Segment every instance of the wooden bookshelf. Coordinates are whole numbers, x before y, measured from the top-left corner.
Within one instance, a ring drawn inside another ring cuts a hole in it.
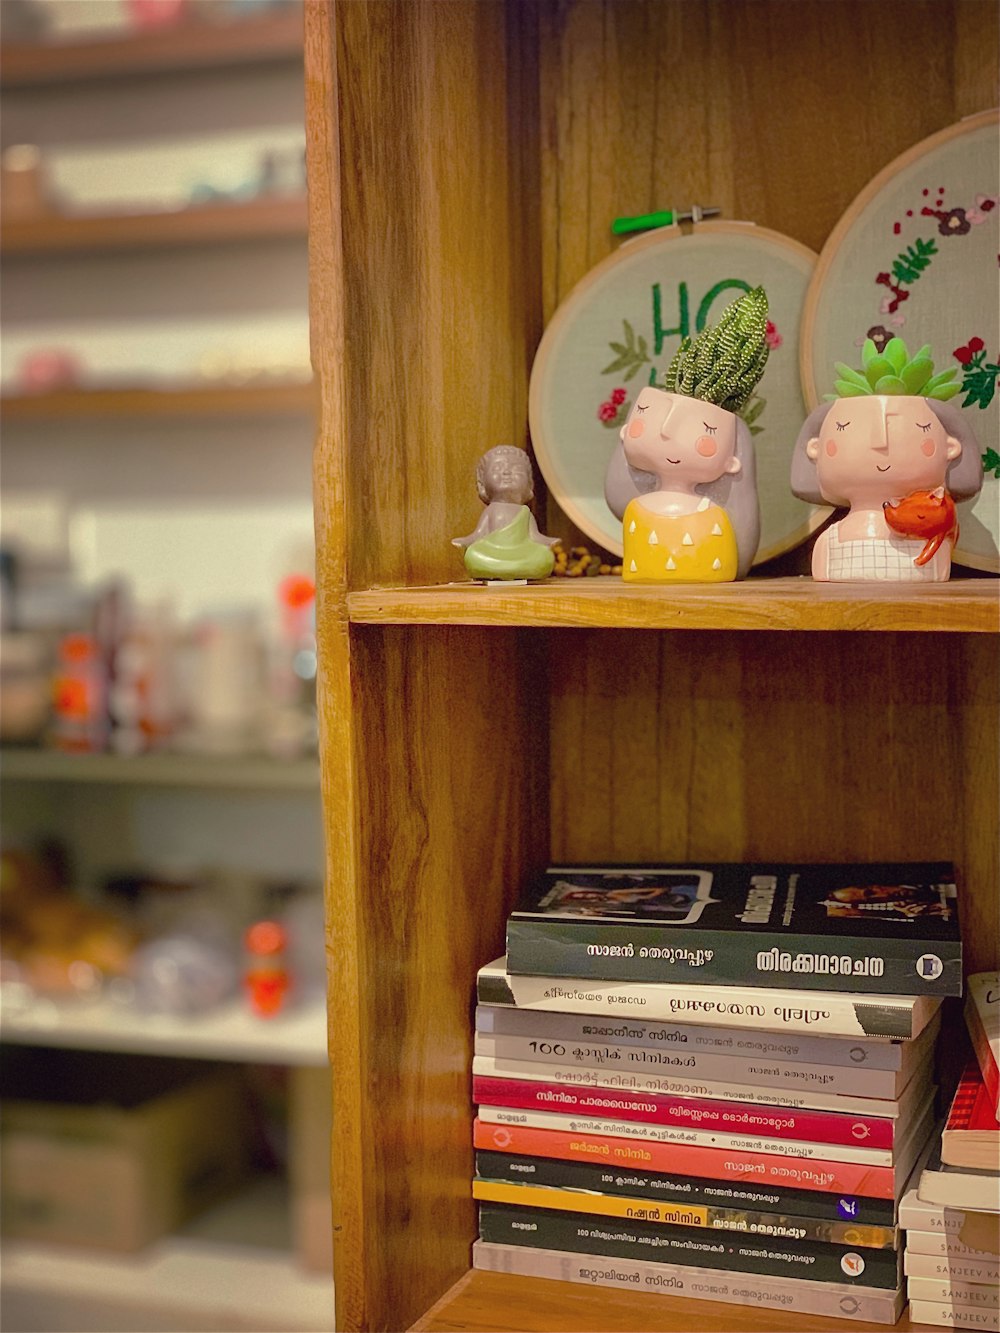
[[[963,931],[969,970],[996,966],[1000,929],[998,581],[963,577],[923,595],[759,578],[726,589],[632,589],[610,579],[502,589],[462,586],[452,536],[468,528],[476,459],[493,443],[525,441],[529,369],[544,325],[577,281],[612,250],[611,219],[699,199],[819,249],[859,190],[906,146],[994,102],[997,30],[959,0],[920,5],[921,24],[908,0],[860,7],[848,0],[695,0],[672,6],[653,0],[306,1],[312,348],[322,401],[316,458],[318,629],[333,1060],[336,1328],[346,1330],[667,1330],[864,1329],[863,1325],[472,1272],[471,1019],[476,968],[502,953],[505,919],[527,875],[551,862],[953,859],[963,876]],[[884,82],[885,32],[906,29],[925,82],[899,79],[874,115],[869,89]],[[555,504],[538,504],[539,526],[576,544]]]
[[[877,1326],[852,1320],[804,1315],[789,1311],[740,1307],[727,1304],[538,1279],[493,1272],[469,1271],[413,1326],[410,1333],[582,1333],[635,1333],[639,1328],[645,1333],[745,1333],[871,1333]],[[895,1333],[907,1333],[915,1327],[905,1314],[894,1327]]]
[[[180,247],[306,237],[307,213],[305,197],[263,197],[249,201],[193,206],[175,211],[166,211],[80,215],[47,214],[28,219],[7,219],[0,222],[0,253],[5,257]]]
[[[352,624],[419,624],[634,629],[856,631],[1000,633],[1000,583],[991,579],[961,579],[929,588],[888,585],[815,584],[810,578],[750,578],[743,583],[666,588],[628,584],[613,576],[584,580],[552,579],[545,583],[523,586],[496,586],[459,583],[433,587],[370,589],[349,594],[347,603]]]
[[[223,23],[195,22],[121,35],[96,37],[86,40],[6,41],[0,51],[0,79],[7,90],[44,85],[132,77],[181,71],[215,69],[244,65],[270,64],[302,57],[302,20],[296,6],[286,12]]]
[[[0,401],[0,418],[7,422],[68,421],[84,419],[264,416],[308,415],[315,409],[316,397],[312,384],[295,382],[230,385],[212,384],[167,388],[120,387],[69,389],[31,394],[5,395]]]

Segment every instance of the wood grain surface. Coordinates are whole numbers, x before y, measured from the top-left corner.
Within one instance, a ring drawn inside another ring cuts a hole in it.
[[[334,1123],[333,1185],[338,1329],[401,1329],[415,1322],[458,1280],[459,1288],[421,1327],[449,1329],[776,1329],[771,1313],[671,1302],[639,1307],[619,1295],[467,1271],[472,1238],[469,1060],[475,967],[501,952],[504,916],[526,872],[550,857],[954,857],[963,871],[970,964],[996,963],[998,658],[994,630],[996,584],[970,579],[921,593],[800,588],[792,582],[676,594],[596,585],[492,590],[442,586],[463,573],[449,538],[476,522],[475,460],[496,442],[524,443],[528,373],[544,316],[609,246],[612,216],[698,200],[776,228],[816,249],[864,181],[911,142],[994,100],[995,10],[974,0],[856,5],[840,0],[702,0],[657,4],[653,0],[305,1],[312,345],[321,403],[315,466],[322,771],[326,832]],[[797,1320],[799,1330],[840,1325]]]
[[[838,1333],[874,1333],[883,1327],[860,1322],[759,1309],[596,1287],[482,1271],[471,1271],[413,1326],[412,1333],[586,1333],[684,1333]],[[914,1328],[905,1312],[894,1328],[896,1333],[907,1333]]]
[[[652,629],[787,630],[831,630],[987,633],[1000,632],[1000,584],[995,580],[957,578],[941,585],[816,584],[809,578],[754,578],[740,583],[666,586],[626,584],[614,576],[591,579],[553,580],[522,586],[459,583],[433,587],[381,588],[355,592],[348,596],[348,614],[355,623],[518,625]]]

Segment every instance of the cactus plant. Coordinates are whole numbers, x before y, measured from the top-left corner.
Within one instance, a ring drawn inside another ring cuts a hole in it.
[[[727,307],[717,324],[706,328],[694,338],[685,337],[666,370],[662,386],[664,390],[712,403],[738,415],[750,398],[763,374],[769,351],[766,335],[768,316],[768,302],[763,287],[757,287]]]

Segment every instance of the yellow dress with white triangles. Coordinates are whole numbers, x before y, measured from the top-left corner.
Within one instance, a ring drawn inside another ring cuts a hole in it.
[[[734,528],[725,510],[704,496],[695,510],[688,514],[667,516],[655,513],[645,506],[639,497],[629,502],[623,518],[623,581],[648,582],[718,582],[735,580],[738,566],[738,551]]]

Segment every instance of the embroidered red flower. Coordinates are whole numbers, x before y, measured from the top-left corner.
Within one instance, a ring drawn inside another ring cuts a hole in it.
[[[605,422],[609,422],[614,420],[617,414],[617,407],[612,401],[605,401],[600,406],[598,410],[598,416],[601,421]]]
[[[981,350],[986,346],[983,340],[977,336],[975,336],[969,340],[968,347],[971,352],[974,353]]]
[[[612,391],[610,401],[615,407],[619,406],[625,401],[626,395],[626,390],[623,388],[617,388]]]
[[[780,347],[783,342],[783,338],[777,330],[775,324],[769,320],[766,325],[765,336],[765,341],[770,350],[774,350]]]

